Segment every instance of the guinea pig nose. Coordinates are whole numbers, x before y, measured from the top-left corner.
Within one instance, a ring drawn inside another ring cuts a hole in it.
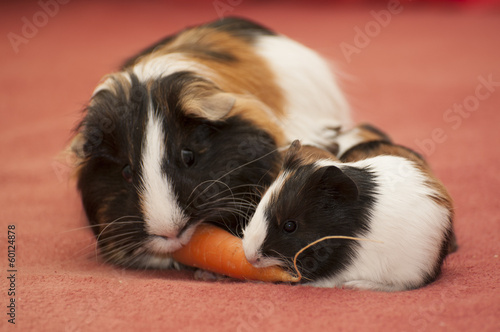
[[[163,233],[165,234],[155,234],[156,237],[161,238],[165,240],[169,240],[177,238],[177,234],[169,234]]]
[[[254,265],[258,265],[260,263],[261,259],[258,257],[251,257],[246,259],[248,260],[250,264]]]

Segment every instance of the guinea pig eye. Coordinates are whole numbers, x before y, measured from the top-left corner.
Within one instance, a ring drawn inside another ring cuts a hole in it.
[[[194,156],[194,152],[188,149],[182,149],[181,154],[182,161],[186,167],[189,167],[193,165],[195,160]]]
[[[283,225],[283,230],[287,233],[292,233],[297,229],[297,225],[296,221],[292,220],[287,220]]]
[[[122,170],[122,175],[125,180],[130,183],[131,181],[132,183],[133,173],[130,165],[125,165],[123,169]]]

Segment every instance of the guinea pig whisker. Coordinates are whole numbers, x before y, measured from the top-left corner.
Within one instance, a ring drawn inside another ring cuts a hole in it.
[[[82,230],[91,229],[102,226],[102,224],[96,224],[92,225],[89,225],[73,228],[58,232],[61,234],[77,231]]]
[[[246,188],[255,187],[257,189],[262,188],[260,189],[265,188],[263,185],[255,184],[242,184],[244,185],[239,185],[232,187],[231,186],[232,190],[233,190],[241,188]],[[253,194],[257,194],[254,192],[248,192],[246,193]]]
[[[107,252],[119,252],[117,251],[125,252],[129,253],[132,257],[134,255],[134,251],[138,248],[142,246],[142,243],[140,242],[120,241],[113,242],[113,244],[117,245],[117,247],[110,250]],[[126,239],[129,240],[131,239]]]
[[[203,203],[198,205],[199,208],[201,208],[208,205],[211,205],[222,202],[229,203],[234,202],[236,206],[236,204],[246,204],[250,203],[253,204],[252,200],[249,200],[249,196],[250,197],[254,196],[255,198],[260,197],[254,192],[244,192],[232,194],[231,196],[223,196],[219,198],[215,199],[218,196],[224,193],[225,192],[220,192],[216,194],[215,194],[208,199],[207,200],[207,201]],[[257,205],[257,200],[255,200],[255,205]]]
[[[286,263],[286,262],[290,259],[288,258],[287,257],[276,250],[272,249],[274,250],[270,250],[275,253],[276,253],[277,257],[278,255],[278,260],[282,261],[285,265]],[[265,255],[263,256],[266,257],[277,258],[273,256],[273,257]]]
[[[108,236],[102,237],[99,241],[99,243],[103,244],[110,241],[121,240],[127,240],[131,238],[131,236],[138,234],[140,234],[141,233],[137,230],[132,230],[128,232],[123,232],[116,234],[115,234]]]
[[[61,234],[82,230],[91,229],[104,226],[105,225],[107,225],[111,223],[118,224],[122,223],[126,224],[131,223],[139,223],[143,221],[138,220],[134,220],[122,221],[119,219],[129,218],[138,219],[142,218],[138,216],[129,215],[131,216],[123,216],[118,218],[111,222],[93,224],[91,225],[87,225],[79,227],[68,229],[60,232]]]
[[[240,209],[234,208],[226,207],[223,209],[218,209],[221,211],[225,211],[230,212],[234,214],[242,217],[246,217],[246,214],[242,211]]]
[[[195,199],[200,195],[204,193],[212,186],[216,183],[222,183],[227,186],[228,185],[224,183],[220,181],[220,180],[234,172],[240,169],[260,160],[267,157],[272,154],[275,153],[281,149],[282,148],[277,148],[253,160],[243,164],[227,172],[218,178],[214,180],[208,180],[201,183],[194,188],[188,199],[189,200],[194,192],[198,189],[199,186],[207,182],[208,181],[213,181],[210,185],[201,192]],[[187,205],[189,206],[191,203]]]
[[[223,208],[218,208],[208,209],[207,212],[212,212],[212,211],[220,213],[223,212],[227,212],[235,216],[238,216],[243,218],[247,218],[247,216],[240,210],[235,208],[231,208],[225,207]],[[221,218],[223,221],[224,217],[223,219],[221,215]]]
[[[202,204],[198,204],[197,208],[201,209],[207,206],[223,202],[224,201],[215,198],[222,196],[221,199],[227,199],[226,204],[232,200],[237,201],[237,196],[254,197],[257,199],[261,197],[258,192],[260,185],[255,185],[240,185],[232,187],[227,187],[226,189],[219,191],[210,197],[207,198]],[[247,191],[239,193],[235,193],[232,191],[241,188],[247,188],[249,187],[255,187],[257,192],[253,191]],[[196,200],[203,192],[202,192],[190,202],[188,206],[195,202]],[[230,196],[225,196],[226,192],[230,192]],[[190,196],[191,197],[193,193],[196,189],[194,189]],[[242,200],[238,200],[238,202],[243,202]],[[209,182],[208,180],[203,183]]]
[[[219,208],[220,209],[228,208],[237,209],[241,212],[245,212],[243,208],[255,207],[254,206],[253,204],[243,200],[238,201],[230,200],[220,200],[219,202],[215,202],[212,204],[207,204],[206,208],[211,208],[211,207],[215,209]],[[223,205],[218,205],[214,203],[223,203]]]
[[[235,198],[239,196],[248,197],[246,196],[253,197],[260,197],[257,193],[253,192],[248,192],[233,193],[231,190],[231,195],[229,196],[225,195],[228,190],[224,190],[215,194],[210,197],[209,197],[208,201],[209,201],[217,197],[222,195],[223,198]],[[232,188],[233,190],[236,188]]]
[[[82,257],[86,257],[92,253],[94,253],[95,248],[95,244],[93,240],[92,243],[86,245],[81,247],[78,251],[74,252],[71,256],[73,259]]]
[[[215,206],[219,203],[231,204],[235,207],[242,207],[255,206],[254,204],[249,202],[246,200],[241,198],[227,197],[223,197],[212,201],[205,202],[197,206],[200,208],[202,208],[210,206]]]
[[[113,225],[111,226],[115,226],[118,228],[122,228],[125,226],[127,226],[135,224],[141,224],[144,222],[141,220],[130,220],[126,221],[120,221],[114,222],[102,223],[98,226],[103,226],[107,227]],[[103,228],[103,230],[101,232],[105,230]]]
[[[217,197],[221,195],[219,194],[215,194],[202,202],[197,204],[196,207],[199,210],[205,209],[211,207],[215,207],[219,206],[232,204],[236,205],[238,201],[239,202],[243,203],[243,199],[235,197],[237,196],[235,195],[229,196],[225,196]]]
[[[217,180],[206,180],[197,185],[192,191],[188,198],[188,200],[189,200],[199,187],[205,184],[210,184],[209,186],[199,193],[197,195],[193,200],[193,201],[197,199],[200,195],[204,194],[211,186],[217,183],[219,183],[223,185],[227,188],[222,191],[217,192],[214,196],[225,192],[228,191],[232,192],[231,188],[225,183],[219,179],[215,179]]]
[[[353,237],[349,236],[344,236],[336,235],[334,236],[326,236],[319,239],[310,243],[298,251],[293,258],[293,265],[295,270],[297,274],[298,281],[299,281],[303,278],[303,276],[297,267],[297,259],[299,255],[312,246],[313,246],[320,242],[330,239],[343,239],[361,241],[366,241],[378,243],[384,243],[381,241],[364,238]]]
[[[142,218],[139,216],[129,215],[125,215],[127,216],[123,216],[119,217],[112,221],[106,224],[112,223],[138,223],[143,221],[139,220]],[[135,219],[133,220],[124,220],[123,219],[128,218]],[[103,223],[105,224],[107,223]]]
[[[120,243],[118,243],[116,248],[114,248],[108,249],[102,252],[101,253],[100,257],[101,256],[105,259],[107,259],[113,256],[117,256],[117,254],[123,254],[124,257],[126,253],[131,252],[137,247],[137,243],[128,243],[124,245]],[[96,256],[96,260],[99,257],[99,256]]]
[[[122,234],[112,235],[114,236],[109,236],[102,238],[98,239],[100,240],[98,242],[97,239],[90,244],[80,250],[81,251],[83,251],[91,247],[96,247],[94,246],[98,243],[105,243],[106,241],[110,241],[117,237],[123,236],[123,232]],[[102,224],[98,224],[100,225],[91,225],[94,226],[102,226]],[[78,228],[81,229],[85,229],[85,227],[81,227],[83,228]],[[132,232],[135,233],[137,233],[137,231]],[[122,222],[120,223],[124,223],[126,222]],[[128,223],[130,223],[129,221]]]
[[[134,218],[131,216],[122,216],[110,222],[104,227],[96,238],[98,243],[101,236],[106,230],[106,229],[112,225],[114,225],[118,224],[119,221],[125,218]],[[134,221],[128,221],[123,223],[136,223],[141,222],[136,220]]]
[[[190,199],[192,195],[199,186],[207,182],[213,182],[195,197],[191,202],[187,204],[186,208],[189,208],[192,203],[196,201],[195,200],[205,193],[213,184],[218,183],[219,183],[227,187],[228,190],[233,194],[229,186],[225,183],[219,180],[208,180],[201,183],[197,186],[193,190],[188,198],[188,200]]]
[[[106,241],[105,243],[101,243],[98,248],[96,245],[95,258],[96,256],[96,260],[100,253],[102,256],[108,256],[115,253],[120,252],[126,252],[134,249],[140,245],[136,242],[130,241],[130,236],[129,238],[112,241]]]
[[[106,238],[102,238],[100,242],[100,246],[98,249],[98,245],[95,240],[88,244],[82,247],[76,252],[72,254],[73,259],[77,257],[89,257],[86,255],[90,255],[90,250],[91,248],[92,255],[98,262],[99,251],[103,257],[107,252],[112,252],[112,251],[116,252],[122,250],[123,246],[118,248],[113,248],[112,250],[108,249],[110,244],[113,239],[110,236],[110,239]],[[130,240],[130,235],[128,238],[117,240],[116,239],[114,243],[119,246],[123,243]],[[131,234],[126,234],[129,235]]]
[[[82,230],[91,229],[104,226],[107,225],[109,225],[111,222],[108,223],[102,223],[84,226],[70,229],[59,232],[62,234],[66,233],[71,232]],[[112,222],[114,224],[125,224],[138,223],[142,223],[142,221],[119,221],[117,222]]]
[[[114,239],[119,238],[126,237],[122,240],[130,240],[129,234],[130,235],[134,235],[139,233],[139,231],[138,230],[134,230],[129,232],[121,233],[110,236],[102,237],[102,236],[106,230],[107,229],[112,225],[116,225],[118,222],[119,218],[114,221],[107,224],[101,231],[96,238],[95,249],[96,255],[98,254],[98,250],[99,246],[103,246],[107,243],[114,240]],[[131,222],[134,223],[136,222]]]
[[[106,261],[113,262],[123,266],[127,262],[134,259],[137,255],[133,254],[135,250],[143,245],[143,243],[139,241],[140,242],[129,242],[123,246],[122,241],[115,242],[116,246],[115,248],[105,250],[100,254]],[[121,259],[117,259],[118,256]]]

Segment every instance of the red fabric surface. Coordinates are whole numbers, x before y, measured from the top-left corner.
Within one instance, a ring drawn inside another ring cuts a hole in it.
[[[1,4],[0,127],[0,252],[2,288],[0,293],[1,331],[15,331],[5,312],[10,301],[8,275],[7,226],[13,224],[16,228],[16,330],[21,331],[120,331],[137,330],[170,331],[265,331],[294,330],[441,331],[500,330],[500,262],[499,171],[500,75],[499,10],[480,7],[471,9],[404,5],[401,13],[391,15],[389,23],[372,31],[372,38],[347,60],[340,46],[342,42],[355,46],[356,27],[362,29],[375,20],[370,7],[344,7],[321,2],[314,6],[301,2],[300,3],[236,1],[226,13],[253,18],[312,47],[335,61],[342,72],[343,86],[352,104],[356,120],[370,122],[387,131],[396,141],[423,152],[454,198],[456,207],[456,230],[460,249],[446,260],[441,277],[429,286],[414,291],[389,293],[237,282],[196,282],[188,271],[127,271],[101,264],[96,258],[93,236],[88,231],[79,198],[65,162],[56,157],[70,139],[70,132],[80,117],[80,112],[101,76],[115,69],[125,58],[168,33],[218,17],[212,2],[108,2],[72,1],[52,8],[51,14],[42,15],[43,8],[36,1]],[[469,109],[453,121],[445,117],[452,107],[470,102]],[[473,99],[482,78],[498,84],[479,89],[483,100]],[[10,40],[14,34],[26,39],[15,47]],[[37,22],[36,32],[23,25]],[[375,11],[386,9],[384,1]]]

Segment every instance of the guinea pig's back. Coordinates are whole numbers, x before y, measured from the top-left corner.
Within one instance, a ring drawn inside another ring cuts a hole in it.
[[[394,291],[419,287],[435,279],[439,272],[449,244],[453,235],[452,226],[453,213],[451,199],[443,187],[429,176],[425,169],[411,159],[395,155],[379,155],[343,165],[369,170],[373,177],[375,203],[371,212],[369,231],[361,236],[379,242],[360,242],[355,261],[338,277],[337,283],[341,280],[350,281],[349,285],[354,287]]]
[[[351,125],[351,120],[348,104],[328,63],[315,51],[289,38],[248,20],[230,17],[187,29],[175,35],[167,37],[156,45],[145,50],[127,62],[124,68],[147,78],[159,76],[158,72],[169,70],[173,67],[194,71],[198,74],[213,81],[224,91],[255,99],[267,106],[270,112],[268,121],[277,122],[288,143],[295,139],[300,139],[305,143],[328,147],[337,132],[330,129]]]

